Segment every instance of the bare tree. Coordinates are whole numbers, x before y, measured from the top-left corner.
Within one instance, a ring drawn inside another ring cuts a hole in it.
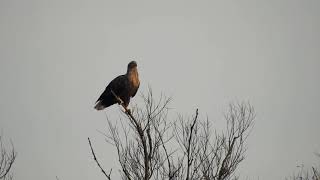
[[[201,179],[205,180],[214,179],[212,180],[234,179],[238,178],[233,174],[239,163],[244,159],[244,155],[246,148],[245,143],[254,119],[255,115],[253,107],[249,103],[234,104],[230,104],[229,110],[225,116],[227,127],[225,132],[220,133],[216,130],[212,129],[209,118],[200,121],[198,109],[196,111],[194,116],[190,118],[186,118],[180,115],[177,120],[169,120],[168,115],[169,110],[168,105],[171,99],[161,95],[159,100],[155,100],[152,91],[149,89],[147,96],[142,96],[144,101],[144,108],[134,107],[132,111],[125,109],[125,116],[115,123],[108,119],[108,133],[104,134],[108,142],[115,146],[121,168],[121,173],[122,179],[134,180],[139,179],[147,180],[154,179],[185,180]],[[98,161],[94,152],[90,139],[88,138],[91,151],[97,164],[108,180],[111,180],[111,171],[107,174]]]
[[[7,180],[12,180],[12,175],[9,173],[14,162],[16,157],[16,153],[12,144],[11,142],[11,146],[12,146],[11,150],[6,149],[4,145],[2,140],[2,136],[0,136],[0,179]]]
[[[227,127],[225,132],[220,133],[212,130],[209,119],[207,117],[206,121],[198,122],[198,110],[195,116],[190,122],[186,122],[184,118],[180,118],[178,122],[179,126],[175,126],[175,135],[184,154],[183,158],[186,158],[186,165],[182,167],[182,173],[180,176],[187,180],[191,179],[218,180],[237,178],[233,174],[238,165],[244,158],[244,154],[246,149],[245,142],[248,136],[250,128],[253,124],[253,120],[255,116],[253,107],[247,103],[243,103],[239,104],[230,104],[229,109],[225,116]],[[186,177],[183,176],[184,173]]]
[[[304,165],[303,164],[299,166],[297,166],[300,170],[296,173],[295,173],[291,176],[286,178],[286,180],[320,180],[320,169],[315,167],[311,167],[310,169],[305,169]],[[320,154],[319,153],[315,154],[320,158]]]

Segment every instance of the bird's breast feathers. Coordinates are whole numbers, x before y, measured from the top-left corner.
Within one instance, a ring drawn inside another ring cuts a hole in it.
[[[132,90],[137,91],[135,90],[139,87],[140,83],[137,70],[133,71],[128,74],[128,78],[130,85],[132,88]]]

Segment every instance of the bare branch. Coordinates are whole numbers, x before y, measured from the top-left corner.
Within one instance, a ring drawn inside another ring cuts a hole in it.
[[[91,149],[92,154],[95,161],[102,172],[104,174],[108,180],[111,180],[111,174],[112,170],[111,168],[109,173],[108,175],[105,171],[101,166],[97,159],[91,143],[90,138],[88,138],[89,145]]]
[[[193,118],[186,118],[180,115],[177,120],[169,121],[167,115],[169,110],[168,105],[171,99],[161,95],[159,100],[155,100],[151,88],[146,96],[142,95],[144,102],[143,109],[135,106],[133,111],[127,109],[120,98],[113,92],[118,102],[124,108],[125,122],[120,117],[120,125],[114,124],[108,119],[108,133],[103,133],[106,137],[106,141],[115,146],[122,170],[122,179],[141,179],[145,180],[156,179],[183,180],[191,180],[196,179],[209,180],[237,179],[238,177],[233,174],[239,163],[244,159],[244,155],[246,148],[245,143],[254,119],[254,111],[252,106],[248,103],[236,104],[231,104],[228,112],[225,117],[227,124],[227,128],[225,132],[219,133],[210,126],[210,122],[208,118],[203,122],[199,118],[198,108]],[[170,140],[175,139],[177,143]]]
[[[298,166],[297,166],[300,170],[292,175],[292,176],[285,178],[287,180],[320,180],[320,168],[312,167],[310,169],[306,169],[303,164]],[[316,156],[320,157],[319,154],[316,153]]]
[[[190,121],[186,122],[182,116],[180,116],[178,125],[175,125],[175,136],[178,143],[187,159],[185,167],[181,167],[181,171],[186,170],[184,179],[188,180],[191,179],[211,179],[215,180],[230,179],[238,164],[244,159],[245,145],[245,141],[247,137],[254,118],[254,112],[253,107],[249,104],[243,103],[241,104],[231,104],[228,112],[225,117],[227,122],[227,130],[221,135],[215,132],[213,137],[211,136],[210,125],[208,118],[205,122],[195,120],[198,116],[196,111],[196,117]]]
[[[193,132],[194,134],[194,129],[196,122],[198,118],[198,108],[196,111],[196,114],[192,123],[190,127],[188,141],[187,150],[186,148],[187,154],[187,175],[186,180],[189,180],[190,172],[190,168],[193,160],[194,159],[190,157],[191,145],[193,145],[192,138],[194,136]]]
[[[11,147],[12,145],[11,151],[9,151],[6,149],[5,148],[2,141],[2,137],[0,135],[0,179],[12,179],[12,175],[9,175],[9,173],[15,160],[17,155],[12,142],[11,143]]]

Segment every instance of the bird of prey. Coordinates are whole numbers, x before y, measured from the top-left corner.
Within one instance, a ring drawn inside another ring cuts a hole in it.
[[[131,61],[128,65],[126,74],[118,76],[110,82],[104,91],[98,99],[94,108],[97,110],[102,110],[116,103],[119,103],[119,99],[117,99],[117,97],[121,99],[123,104],[122,104],[125,108],[126,109],[129,104],[130,100],[130,98],[135,96],[139,87],[140,84],[139,77],[137,69],[137,64],[135,61]]]

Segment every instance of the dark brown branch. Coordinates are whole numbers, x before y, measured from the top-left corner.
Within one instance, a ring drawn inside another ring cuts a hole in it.
[[[120,97],[118,96],[111,90],[112,94],[115,96],[119,103],[125,110],[126,113],[129,118],[134,124],[139,136],[141,142],[143,147],[144,157],[144,180],[148,180],[150,177],[150,168],[149,164],[150,162],[148,157],[149,157],[147,144],[145,135],[144,134],[143,128],[142,128],[140,123],[138,123],[138,122],[132,114],[129,108],[128,110],[127,108],[124,104]]]
[[[315,179],[316,180],[320,180],[319,173],[313,166],[312,168],[313,176]]]
[[[95,161],[102,172],[106,177],[108,180],[111,180],[111,174],[112,170],[111,168],[109,174],[107,174],[100,164],[97,159],[91,143],[90,138],[88,138],[89,145],[91,149],[92,154]]]
[[[190,170],[190,168],[192,163],[193,157],[191,160],[190,153],[191,150],[190,150],[192,142],[191,142],[193,135],[194,127],[198,118],[198,109],[196,109],[196,114],[192,123],[191,128],[190,126],[189,137],[188,141],[187,154],[187,175],[186,180],[189,180]]]
[[[124,102],[119,96],[118,97],[112,89],[111,92],[116,99],[117,99],[118,103],[119,104],[124,106]],[[124,108],[126,109],[125,106]]]
[[[149,178],[149,164],[148,153],[148,149],[145,136],[144,134],[141,126],[133,116],[131,113],[132,112],[124,107],[126,110],[127,115],[129,116],[134,123],[138,132],[140,139],[141,142],[143,147],[144,157],[144,170],[145,168],[144,180],[148,180]]]

